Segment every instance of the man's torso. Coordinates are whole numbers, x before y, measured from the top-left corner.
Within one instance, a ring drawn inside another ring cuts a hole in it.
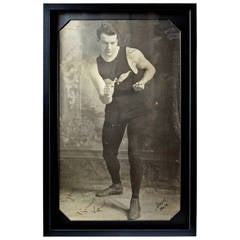
[[[144,90],[139,92],[135,92],[132,87],[133,84],[137,82],[141,79],[143,75],[143,71],[138,71],[136,75],[132,69],[129,65],[126,53],[126,47],[121,47],[116,58],[110,62],[106,62],[100,55],[97,59],[97,65],[99,73],[103,79],[111,79],[112,81],[116,81],[114,89],[113,101],[109,104],[106,105],[105,114],[105,120],[113,122],[118,121],[130,119],[145,114],[146,108],[144,102]]]

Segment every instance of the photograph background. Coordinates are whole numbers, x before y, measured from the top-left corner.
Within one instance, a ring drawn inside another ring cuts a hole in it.
[[[239,26],[239,1],[235,0],[223,1],[212,1],[195,0],[198,4],[197,14],[198,48],[197,54],[198,71],[198,176],[197,237],[184,237],[180,239],[189,240],[236,239],[239,235],[239,221],[240,203],[239,183],[240,155],[239,151],[240,119],[239,105],[240,99],[239,91],[240,87],[239,74],[240,37]],[[43,181],[42,166],[43,154],[42,129],[43,107],[43,93],[42,89],[43,76],[42,61],[43,57],[42,4],[49,1],[35,0],[37,1],[27,0],[15,1],[3,1],[2,6],[3,11],[0,16],[1,30],[0,58],[2,63],[0,104],[1,110],[0,128],[1,132],[1,172],[0,177],[1,195],[0,202],[1,216],[0,220],[1,228],[1,235],[3,239],[42,239],[43,219],[43,202],[42,197]],[[177,239],[174,237],[155,237],[164,240]],[[100,239],[97,237],[83,237],[80,239]],[[122,237],[110,239],[127,239]],[[140,239],[149,239],[149,237],[143,237]],[[132,237],[132,239],[139,239],[139,237]],[[175,0],[170,2],[183,2]],[[71,0],[71,2],[83,2]],[[54,2],[65,2],[63,1],[50,1]],[[62,239],[61,236],[54,239]],[[64,239],[72,239],[71,236]]]
[[[74,189],[92,185],[91,180],[99,182],[109,182],[109,175],[105,169],[105,163],[102,157],[102,129],[105,105],[100,102],[97,92],[90,79],[88,70],[99,55],[99,48],[97,40],[96,31],[104,21],[98,20],[71,20],[59,31],[60,47],[60,164],[61,171],[60,180],[62,188]],[[156,73],[149,87],[147,98],[154,102],[154,111],[148,116],[148,123],[145,127],[144,152],[144,179],[143,184],[149,186],[158,186],[179,190],[180,178],[180,56],[180,32],[171,21],[163,20],[108,20],[119,32],[119,45],[140,49],[144,55],[156,68]],[[129,180],[129,174],[127,156],[127,139],[125,135],[120,149],[119,157],[123,162],[121,169],[124,181]],[[68,16],[64,15],[59,17],[64,19]],[[81,16],[74,15],[74,19]]]

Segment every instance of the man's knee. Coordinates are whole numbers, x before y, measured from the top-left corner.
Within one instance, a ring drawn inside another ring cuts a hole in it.
[[[139,151],[137,150],[132,151],[131,149],[128,153],[129,160],[132,162],[141,161],[142,156],[142,152],[140,149]]]
[[[117,153],[113,151],[108,149],[104,149],[106,150],[103,150],[103,158],[106,159],[106,160],[115,158],[117,154],[115,154]]]

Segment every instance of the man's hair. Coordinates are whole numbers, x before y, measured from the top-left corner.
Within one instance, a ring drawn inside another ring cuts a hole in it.
[[[115,28],[111,25],[107,23],[102,23],[100,27],[97,30],[97,36],[99,41],[102,33],[103,33],[107,35],[117,35],[118,38],[118,33]]]

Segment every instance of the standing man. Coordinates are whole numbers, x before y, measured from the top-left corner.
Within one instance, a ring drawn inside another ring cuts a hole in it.
[[[96,192],[96,196],[100,197],[118,194],[122,194],[123,190],[120,177],[120,165],[117,157],[119,148],[126,128],[127,129],[128,143],[128,154],[130,166],[130,174],[132,193],[128,215],[128,220],[133,220],[140,217],[140,210],[139,195],[143,172],[143,167],[141,159],[141,153],[143,149],[144,137],[144,130],[147,124],[146,119],[146,115],[148,111],[147,107],[144,101],[144,94],[145,84],[152,79],[155,73],[155,68],[144,56],[138,49],[127,47],[120,47],[118,43],[118,32],[109,24],[102,24],[97,31],[97,36],[101,54],[97,57],[96,62],[90,69],[90,75],[93,83],[99,95],[100,100],[106,105],[105,110],[105,119],[102,132],[103,154],[113,184],[105,189]]]

